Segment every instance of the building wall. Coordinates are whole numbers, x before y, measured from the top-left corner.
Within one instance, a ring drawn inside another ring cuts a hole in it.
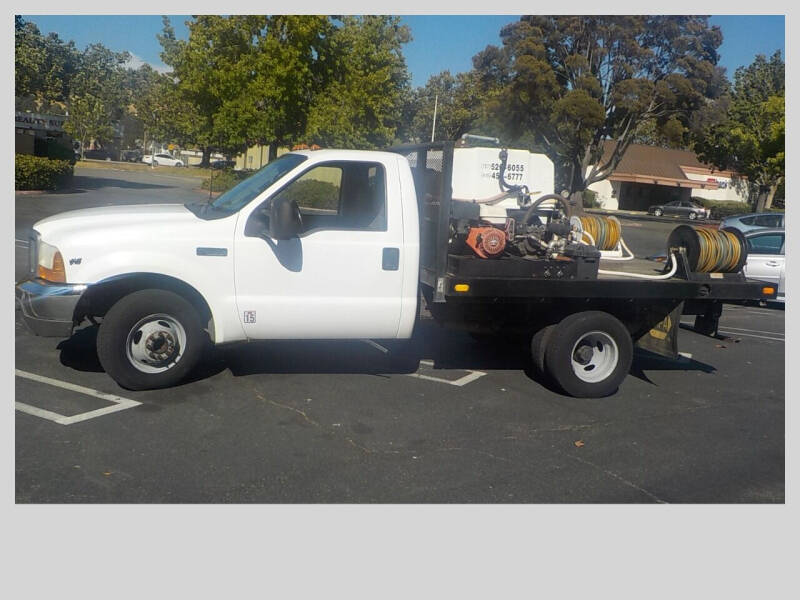
[[[246,152],[235,156],[234,170],[257,170],[268,163],[269,151],[269,146],[254,145],[248,148]],[[277,150],[277,156],[280,156],[290,151],[289,147],[279,147]]]
[[[729,177],[724,177],[714,174],[703,174],[687,173],[686,176],[689,180],[706,182],[709,178],[715,179],[719,185],[719,189],[706,189],[696,188],[692,190],[692,197],[697,197],[717,201],[731,201],[746,202],[748,199],[746,190],[739,191],[732,181]]]
[[[597,194],[597,200],[603,209],[610,210],[617,210],[619,207],[620,182],[612,181],[607,179],[592,184],[587,188]]]

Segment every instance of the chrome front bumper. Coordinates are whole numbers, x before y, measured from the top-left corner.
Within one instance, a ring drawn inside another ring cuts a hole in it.
[[[20,305],[25,323],[36,335],[48,337],[68,337],[72,334],[74,309],[87,286],[79,284],[53,283],[40,279],[32,279],[18,282],[15,289],[16,300]]]

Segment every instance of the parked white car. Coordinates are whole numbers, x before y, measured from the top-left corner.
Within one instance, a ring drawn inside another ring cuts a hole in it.
[[[745,277],[769,282],[777,286],[777,293],[776,302],[785,303],[785,230],[781,228],[767,228],[763,229],[755,229],[745,234],[748,250],[748,256],[744,269]]]
[[[159,153],[154,156],[152,155],[143,155],[142,162],[147,164],[151,164],[151,162],[156,166],[162,165],[167,166],[172,166],[183,167],[184,165],[183,161],[174,158],[168,154],[164,153]]]

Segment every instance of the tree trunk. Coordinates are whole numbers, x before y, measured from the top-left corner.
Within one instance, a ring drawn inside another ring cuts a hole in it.
[[[210,167],[210,155],[211,151],[210,147],[206,146],[202,148],[203,156],[202,154],[201,167]]]
[[[769,195],[769,188],[766,186],[760,186],[755,209],[756,213],[764,212],[767,198]]]
[[[269,143],[268,160],[269,163],[277,158],[278,143],[273,141]]]
[[[765,210],[769,210],[772,206],[773,200],[776,192],[778,188],[778,183],[774,183],[774,184],[770,186],[768,195],[765,202],[765,207],[764,205]]]
[[[570,205],[571,212],[571,216],[581,216],[584,214],[583,205],[583,191],[572,192],[568,200],[568,204]]]

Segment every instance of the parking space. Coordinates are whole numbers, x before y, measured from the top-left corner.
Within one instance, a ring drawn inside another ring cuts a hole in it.
[[[16,312],[15,343],[16,393],[16,498],[18,502],[545,502],[784,502],[784,313],[781,309],[727,305],[718,339],[698,335],[687,326],[680,331],[681,357],[676,361],[637,351],[630,375],[614,397],[578,400],[558,393],[531,375],[526,345],[508,339],[482,345],[463,333],[443,330],[430,321],[421,321],[415,340],[423,359],[416,370],[395,362],[381,344],[368,341],[278,342],[243,344],[216,350],[188,382],[175,388],[144,392],[123,391],[102,370],[95,351],[96,327],[85,327],[66,340],[32,336]],[[186,201],[199,195],[191,183],[128,173],[108,184],[93,182],[78,194],[18,198],[15,242],[17,278],[25,274],[26,227],[49,213],[112,202]],[[658,252],[666,225],[639,222],[624,235],[637,254]]]
[[[424,321],[420,332],[424,361],[413,374],[395,367],[381,350],[363,342],[283,342],[248,344],[217,351],[191,381],[174,389],[144,392],[122,391],[101,370],[94,353],[92,328],[83,329],[66,343],[35,337],[17,327],[17,402],[32,408],[17,407],[17,499],[21,502],[658,502],[783,502],[783,417],[783,311],[728,306],[722,321],[728,331],[753,330],[716,339],[681,330],[683,356],[676,362],[638,352],[630,375],[616,395],[605,399],[574,399],[559,394],[527,375],[523,348],[514,345],[489,347]]]

